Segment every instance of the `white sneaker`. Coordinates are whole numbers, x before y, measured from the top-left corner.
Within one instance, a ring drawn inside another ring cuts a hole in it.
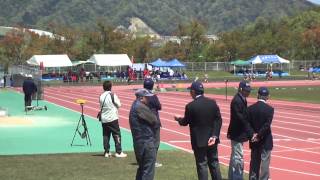
[[[157,162],[155,164],[156,169],[158,167],[162,167],[162,164]]]
[[[120,153],[115,153],[115,157],[122,158],[128,157],[126,156],[128,155],[122,152]]]
[[[106,153],[105,152],[104,157],[108,158],[112,156],[113,155],[109,152],[110,153]]]

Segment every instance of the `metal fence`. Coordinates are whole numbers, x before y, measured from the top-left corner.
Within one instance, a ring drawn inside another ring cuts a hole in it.
[[[233,70],[234,66],[227,62],[185,62],[186,66],[186,70],[191,71],[229,71]],[[290,64],[273,64],[273,68],[278,69],[282,69],[286,71],[299,70],[306,70],[311,66],[320,66],[320,60],[292,60],[291,59]],[[266,65],[256,65],[255,68],[260,69],[264,69],[268,66]]]

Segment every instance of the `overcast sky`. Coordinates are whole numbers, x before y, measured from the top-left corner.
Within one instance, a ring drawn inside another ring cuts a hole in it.
[[[320,4],[320,0],[310,0],[308,1],[313,2],[317,4]]]

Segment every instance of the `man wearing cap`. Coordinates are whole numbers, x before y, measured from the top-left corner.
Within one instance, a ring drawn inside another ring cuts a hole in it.
[[[160,142],[160,131],[161,123],[159,115],[159,111],[161,110],[161,104],[156,94],[153,94],[152,89],[153,91],[154,81],[150,78],[148,78],[144,80],[143,88],[144,87],[150,94],[151,92],[152,96],[146,96],[148,103],[147,105],[151,110],[157,117],[157,121],[154,127],[155,133],[155,139],[156,151],[157,153],[159,148]],[[162,165],[163,164],[159,163],[156,162],[155,166],[157,167],[161,167]]]
[[[156,157],[155,135],[154,128],[157,121],[157,117],[150,109],[147,105],[149,100],[145,97],[154,96],[145,89],[140,89],[135,92],[136,98],[132,105],[129,116],[129,121],[130,127],[132,134],[134,150],[137,162],[139,167],[138,167],[136,175],[136,180],[152,180],[154,177]]]
[[[249,180],[269,180],[269,170],[271,151],[273,147],[273,139],[271,131],[271,125],[274,113],[274,108],[267,104],[267,100],[269,99],[269,90],[265,87],[260,87],[258,91],[258,100],[254,105],[249,106],[248,111],[249,122],[254,131],[258,135],[254,139],[250,141],[251,156],[250,167]]]
[[[231,116],[230,119],[230,123],[228,129],[227,136],[231,141],[231,154],[229,166],[228,179],[231,180],[243,180],[243,170],[244,166],[243,155],[243,143],[254,137],[254,133],[248,121],[247,108],[247,101],[246,99],[249,95],[251,91],[251,85],[246,81],[241,81],[239,84],[238,92],[233,98],[231,103],[230,112]]]
[[[31,107],[32,101],[32,95],[37,92],[37,87],[32,79],[32,75],[26,75],[26,78],[23,83],[22,88],[23,86],[23,91],[25,95],[24,97],[25,107],[25,111],[27,111],[33,108]]]
[[[189,124],[192,149],[193,149],[196,162],[198,178],[200,180],[208,180],[208,166],[211,175],[211,179],[220,180],[221,176],[218,157],[218,151],[217,147],[219,142],[219,138],[222,121],[221,117],[220,110],[215,100],[204,97],[204,88],[201,82],[196,81],[192,83],[190,89],[190,95],[194,100],[186,105],[185,109],[185,113],[184,117],[174,116],[175,120],[182,126],[187,126]]]

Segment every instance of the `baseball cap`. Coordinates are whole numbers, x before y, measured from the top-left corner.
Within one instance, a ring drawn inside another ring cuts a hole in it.
[[[146,78],[144,81],[143,87],[147,89],[152,90],[154,85],[154,81],[150,78]]]
[[[147,90],[145,89],[138,89],[135,93],[136,97],[152,96],[154,95]]]
[[[258,91],[258,94],[262,96],[268,96],[269,95],[269,91],[267,87],[260,87]]]
[[[204,87],[202,83],[198,81],[194,81],[191,85],[191,86],[186,89],[191,90],[193,90],[197,92],[203,92],[204,91]]]
[[[239,89],[243,89],[242,90],[250,92],[252,89],[249,82],[245,81],[241,81],[239,84]]]

